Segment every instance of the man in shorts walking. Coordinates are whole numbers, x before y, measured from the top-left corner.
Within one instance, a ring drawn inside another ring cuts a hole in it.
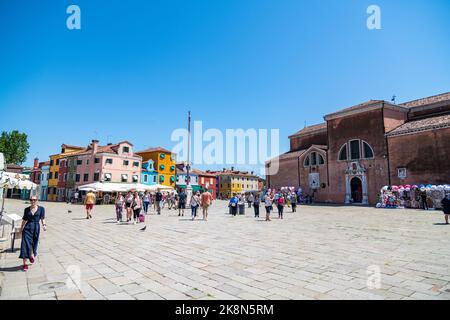
[[[91,214],[96,201],[96,195],[91,191],[89,191],[85,198],[85,204],[87,217],[85,218],[88,219],[92,218],[92,216]]]
[[[208,213],[208,209],[211,204],[213,199],[211,193],[207,190],[201,194],[201,204],[203,212],[203,220],[207,221]]]

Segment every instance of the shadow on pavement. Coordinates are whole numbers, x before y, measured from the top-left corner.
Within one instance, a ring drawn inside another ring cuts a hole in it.
[[[12,267],[0,268],[0,272],[14,272],[22,270],[22,266],[20,265],[18,266]]]

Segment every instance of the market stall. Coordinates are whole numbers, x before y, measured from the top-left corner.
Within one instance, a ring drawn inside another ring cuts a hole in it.
[[[442,205],[441,204],[442,199],[448,194],[450,194],[450,184],[442,185],[421,184],[417,185],[384,186],[380,192],[379,201],[376,206],[379,208],[409,208],[418,209],[426,207],[432,209],[441,209]]]

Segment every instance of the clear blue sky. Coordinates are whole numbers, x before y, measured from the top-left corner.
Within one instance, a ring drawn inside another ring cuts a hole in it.
[[[289,148],[288,136],[304,126],[322,122],[325,114],[371,99],[389,99],[395,93],[399,102],[450,91],[450,2],[446,0],[341,0],[318,1],[282,0],[145,0],[139,1],[44,0],[40,1],[0,1],[0,131],[17,129],[29,135],[30,151],[26,164],[30,164],[36,155],[43,161],[51,154],[58,152],[61,144],[87,145],[92,138],[98,138],[101,142],[129,140],[139,149],[150,146],[174,147],[169,137],[174,129],[185,126],[187,109],[192,110],[193,120],[202,120],[205,128],[280,128],[282,153]],[[382,30],[369,31],[366,27],[366,9],[371,4],[380,5],[382,12]],[[69,31],[66,27],[66,9],[72,3],[81,7],[82,30]]]

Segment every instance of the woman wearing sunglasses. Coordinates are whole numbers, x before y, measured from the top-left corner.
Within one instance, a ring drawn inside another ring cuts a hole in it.
[[[39,239],[40,231],[40,227],[39,223],[41,222],[43,227],[44,232],[46,230],[45,215],[45,209],[38,205],[37,198],[35,195],[30,198],[31,206],[25,208],[21,226],[22,236],[21,249],[19,258],[23,259],[23,271],[28,271],[27,259],[29,259],[30,263],[33,264],[35,260],[37,254],[37,250]]]

